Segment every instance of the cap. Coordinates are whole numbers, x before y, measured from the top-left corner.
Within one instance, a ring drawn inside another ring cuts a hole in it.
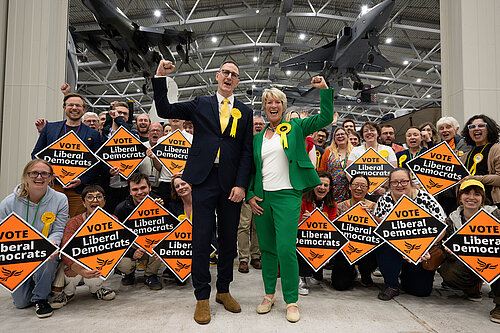
[[[460,190],[463,190],[467,188],[467,187],[474,186],[480,187],[484,192],[485,190],[484,185],[480,182],[478,180],[470,179],[465,181],[460,185]]]

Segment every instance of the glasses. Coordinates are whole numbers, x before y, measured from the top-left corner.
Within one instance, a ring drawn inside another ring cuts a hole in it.
[[[350,185],[352,186],[351,187],[354,189],[359,188],[363,190],[365,190],[369,187],[367,185],[354,183]]]
[[[98,121],[100,120],[92,119],[87,119],[89,120],[85,120],[84,123],[89,123],[91,124],[100,122]]]
[[[32,171],[27,173],[27,175],[31,178],[35,179],[39,176],[40,176],[45,179],[49,178],[52,174],[53,173],[47,172],[43,172]]]
[[[237,72],[228,71],[230,70],[221,69],[220,71],[224,77],[228,77],[230,74],[233,78],[237,79],[239,78],[239,74],[235,73]]]
[[[81,109],[82,107],[83,109],[83,105],[81,104],[76,104],[70,103],[65,105],[67,106],[65,107],[71,108],[73,107]]]
[[[409,180],[403,180],[399,181],[390,181],[389,184],[394,187],[399,186],[397,185],[403,186],[407,186],[409,182]]]
[[[487,127],[487,123],[483,122],[484,123],[475,124],[471,124],[467,125],[467,126],[469,130],[473,130],[477,128],[482,129]]]
[[[97,195],[95,196],[91,195],[87,195],[85,198],[85,200],[90,202],[94,201],[98,201],[99,202],[104,200],[104,196],[102,195]]]

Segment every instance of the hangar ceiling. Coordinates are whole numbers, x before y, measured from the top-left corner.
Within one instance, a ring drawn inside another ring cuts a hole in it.
[[[260,98],[247,95],[246,90],[253,87],[264,87],[273,84],[297,85],[315,74],[306,72],[293,72],[288,75],[277,67],[277,63],[332,41],[343,26],[351,25],[361,10],[362,5],[374,6],[381,1],[355,0],[251,0],[233,1],[211,0],[114,0],[119,8],[133,21],[140,25],[180,30],[189,29],[197,35],[196,41],[191,44],[189,65],[182,63],[176,54],[177,66],[174,78],[179,88],[179,101],[191,99],[198,95],[214,94],[217,88],[214,74],[225,59],[232,59],[240,65],[240,83],[235,92],[236,97],[255,109],[260,110]],[[376,86],[384,83],[389,89],[377,95],[378,106],[367,107],[357,106],[336,106],[341,118],[350,117],[360,122],[368,120],[376,121],[386,113],[400,114],[429,107],[441,107],[439,0],[397,0],[389,21],[381,35],[379,47],[383,55],[391,61],[392,65],[385,73],[360,73],[363,83]],[[116,71],[116,58],[110,48],[103,45],[103,50],[113,61],[111,66],[101,63],[81,45],[78,69],[78,92],[84,95],[95,112],[105,111],[113,100],[132,99],[137,105],[136,112],[148,112],[152,103],[152,92],[144,95],[141,88],[145,81],[140,74]],[[69,24],[78,31],[91,30],[99,28],[90,12],[80,0],[70,0]],[[356,91],[344,88],[341,93],[354,96]],[[159,18],[154,15],[155,9],[160,11]]]

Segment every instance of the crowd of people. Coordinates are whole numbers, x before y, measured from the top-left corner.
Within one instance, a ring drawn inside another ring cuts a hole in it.
[[[210,263],[217,263],[216,300],[231,312],[240,312],[241,308],[230,292],[234,259],[238,256],[238,272],[249,273],[249,266],[262,271],[264,298],[257,306],[257,313],[264,314],[270,312],[277,298],[276,283],[280,277],[288,322],[300,321],[298,295],[309,295],[310,287],[324,279],[325,268],[315,273],[306,261],[296,254],[296,240],[299,223],[310,216],[314,209],[320,209],[331,222],[358,203],[381,222],[403,195],[423,206],[435,217],[449,226],[437,242],[438,247],[481,208],[500,218],[500,126],[487,115],[476,115],[467,120],[461,132],[457,120],[445,116],[434,124],[429,122],[405,128],[404,143],[396,143],[394,126],[369,121],[359,125],[350,118],[337,125],[338,116],[333,110],[333,92],[322,77],[313,77],[311,86],[320,90],[320,113],[310,116],[305,112],[287,111],[287,96],[277,88],[267,89],[262,96],[262,107],[267,121],[235,98],[233,92],[239,82],[239,66],[233,61],[225,61],[216,73],[217,93],[211,97],[200,96],[191,101],[171,104],[166,96],[167,89],[164,77],[176,68],[170,61],[161,61],[152,82],[158,115],[166,119],[165,123],[152,122],[147,114],[137,114],[133,123],[130,104],[123,102],[112,102],[109,111],[98,114],[86,111],[86,101],[66,84],[61,87],[66,118],[60,121],[35,120],[35,126],[40,134],[32,153],[32,159],[23,170],[20,184],[0,204],[0,221],[14,211],[56,245],[63,246],[98,206],[123,222],[147,195],[180,219],[189,218],[192,222],[192,282],[197,303],[193,319],[200,324],[210,323]],[[72,130],[94,152],[120,128],[124,127],[147,146],[146,157],[136,172],[126,179],[120,175],[120,170],[102,162],[64,187],[56,182],[52,165],[34,155]],[[337,255],[325,267],[331,271],[330,287],[340,291],[352,288],[359,272],[361,287],[374,286],[372,275],[378,267],[385,285],[377,296],[382,302],[392,299],[402,291],[422,298],[431,294],[436,270],[409,263],[389,245],[384,244],[352,266],[342,255]],[[83,282],[96,299],[109,301],[116,297],[115,292],[102,286],[99,270],[87,270],[63,255],[51,257],[37,272],[12,294],[14,305],[20,309],[33,305],[38,318],[48,317],[75,297],[76,286]],[[446,141],[470,172],[458,185],[434,197],[425,190],[408,168],[407,163],[442,141]],[[161,260],[132,245],[117,267],[123,285],[134,285],[138,265],[144,264],[144,283],[152,290],[162,290],[160,275]],[[481,280],[452,254],[445,251],[443,262],[437,271],[443,278],[443,287],[461,290],[469,300],[481,300]],[[167,135],[179,129],[191,144],[187,163],[183,173],[171,175],[150,149]],[[349,176],[345,170],[371,147],[394,166],[385,184],[369,195],[370,178],[366,175]],[[500,282],[490,286],[495,305],[490,315],[491,321],[500,323]],[[217,258],[211,258],[213,244],[217,249]],[[47,216],[53,216],[53,223],[46,227]],[[162,275],[173,275],[168,269]]]

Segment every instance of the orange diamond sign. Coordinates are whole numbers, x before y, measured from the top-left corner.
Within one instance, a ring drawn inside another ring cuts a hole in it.
[[[126,220],[124,224],[139,236],[135,241],[136,244],[143,249],[150,255],[154,255],[153,248],[158,243],[181,222],[162,206],[155,202],[153,198],[148,196],[143,199]]]
[[[191,275],[192,255],[192,227],[191,222],[187,219],[185,219],[173,230],[157,245],[155,246],[153,250],[161,259],[170,270],[175,274],[177,278],[183,282]]]
[[[430,249],[440,235],[447,226],[414,202],[404,194],[398,201],[392,210],[379,225],[374,232],[384,239],[386,242],[416,265],[419,261],[421,256]]]
[[[33,275],[49,258],[54,253],[59,249],[44,236],[15,213],[12,213],[0,223],[0,284],[12,293],[23,283]]]
[[[407,165],[415,175],[418,180],[424,189],[432,195],[436,195],[457,184],[463,178],[470,174],[447,143],[444,141],[408,162]]]
[[[99,270],[101,273],[101,278],[105,280],[110,276],[110,274],[129,248],[131,247],[137,237],[134,233],[101,208],[99,206],[87,219],[64,246],[60,251],[66,255],[83,267],[90,270]]]
[[[443,245],[451,251],[455,256],[473,271],[484,281],[489,284],[494,283],[500,276],[500,222],[492,215],[483,209],[481,209],[448,239]]]
[[[395,167],[388,162],[376,151],[372,148],[369,148],[355,161],[344,170],[352,177],[359,174],[365,175],[369,177],[370,183],[368,193],[371,194],[381,186],[382,186],[387,179],[390,171]]]
[[[189,149],[191,148],[191,144],[187,138],[183,135],[181,131],[176,130],[152,148],[152,151],[159,160],[172,175],[183,171],[188,158]]]
[[[341,232],[339,232],[331,222],[320,210],[316,208],[309,217],[300,223],[298,227],[298,232],[296,244],[296,250],[316,272],[329,261],[348,241]]]
[[[142,161],[146,156],[147,147],[128,131],[128,130],[121,126],[99,149],[96,154],[99,158],[111,168],[118,167],[122,176],[127,180],[133,172],[138,168]]]
[[[342,248],[342,253],[351,264],[353,264],[357,261],[365,256],[376,248],[384,243],[384,240],[373,232],[378,225],[370,213],[361,207],[361,202],[359,202],[332,222],[335,227],[349,240],[348,244]]]
[[[50,163],[59,182],[64,186],[68,185],[73,180],[81,176],[91,168],[97,164],[99,160],[94,154],[76,134],[72,130],[36,154],[37,158],[43,159]]]

